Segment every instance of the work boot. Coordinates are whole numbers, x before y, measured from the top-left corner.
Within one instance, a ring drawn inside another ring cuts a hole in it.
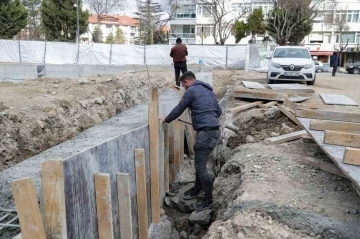
[[[190,200],[196,197],[200,194],[201,190],[202,189],[197,189],[194,187],[191,188],[184,193],[183,199],[188,200]]]
[[[197,211],[195,212],[199,212],[207,209],[213,209],[214,207],[213,200],[211,199],[205,199],[205,200],[196,205],[195,210]]]

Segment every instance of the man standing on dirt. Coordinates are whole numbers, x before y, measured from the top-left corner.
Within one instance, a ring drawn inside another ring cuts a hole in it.
[[[333,67],[332,76],[335,76],[339,63],[339,53],[337,52],[335,53],[334,53],[331,59],[331,62]]]
[[[195,75],[189,71],[183,74],[179,79],[179,81],[186,90],[180,102],[171,112],[166,118],[159,118],[164,123],[169,123],[178,118],[188,106],[191,111],[192,121],[194,130],[197,132],[194,146],[195,156],[196,182],[194,187],[186,191],[183,198],[187,200],[193,199],[199,195],[201,191],[204,191],[205,199],[195,207],[195,211],[200,211],[213,208],[212,186],[212,180],[207,171],[206,165],[212,151],[218,143],[220,137],[219,122],[219,117],[221,116],[222,112],[212,88],[210,85],[204,82],[196,80]]]
[[[182,44],[182,42],[181,38],[177,38],[176,43],[176,44],[171,50],[170,55],[173,59],[175,72],[175,77],[176,85],[179,86],[180,86],[179,78],[180,76],[180,71],[183,73],[187,71],[186,57],[188,54],[188,53],[186,45]]]

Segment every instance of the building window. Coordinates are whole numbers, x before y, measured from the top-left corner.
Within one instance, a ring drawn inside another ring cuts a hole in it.
[[[112,25],[110,24],[106,24],[106,28],[112,28]]]
[[[195,9],[196,9],[196,5],[194,4],[182,4],[184,5],[180,5],[176,12],[176,18],[196,18]]]
[[[355,33],[353,32],[350,32],[346,33],[342,33],[341,35],[342,43],[345,44],[348,42],[349,43],[355,43]],[[336,42],[339,43],[341,42]]]
[[[190,34],[188,33],[193,33],[194,35],[195,31],[195,26],[191,25],[183,25],[183,33]]]
[[[331,43],[331,34],[325,34],[324,37],[324,41],[322,42],[327,43]]]
[[[214,27],[211,25],[205,25],[201,26],[202,25],[198,26],[197,27],[197,36],[201,36],[201,32],[203,29],[203,32],[204,36],[208,37],[209,36],[213,36],[213,31]]]

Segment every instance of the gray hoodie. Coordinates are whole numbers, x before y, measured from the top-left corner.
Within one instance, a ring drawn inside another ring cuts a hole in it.
[[[190,108],[192,117],[192,121],[194,130],[198,130],[203,127],[219,126],[219,122],[218,118],[221,116],[222,112],[212,88],[209,84],[198,80],[196,80],[185,92],[182,99],[179,103],[164,120],[168,123],[178,118],[185,110],[188,106]]]

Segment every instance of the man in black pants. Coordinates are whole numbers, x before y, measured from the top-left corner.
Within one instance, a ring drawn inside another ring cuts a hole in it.
[[[333,67],[332,76],[335,76],[339,63],[339,53],[337,52],[335,53],[334,53],[331,59],[331,63]]]
[[[184,199],[192,199],[198,196],[201,191],[204,191],[205,199],[200,204],[196,205],[196,211],[200,211],[213,208],[212,185],[212,180],[207,171],[206,165],[212,151],[218,143],[220,137],[219,122],[219,117],[221,116],[222,112],[212,88],[209,84],[201,81],[197,81],[194,74],[191,72],[186,72],[178,79],[186,90],[183,97],[179,103],[166,118],[159,118],[164,123],[169,123],[177,118],[189,107],[191,111],[192,121],[194,130],[197,131],[195,145],[194,143],[196,177],[195,186],[184,193]]]
[[[173,59],[175,72],[175,77],[176,85],[179,86],[180,86],[179,78],[180,76],[180,71],[183,73],[187,71],[186,57],[188,54],[187,48],[182,42],[181,38],[177,38],[176,43],[177,43],[171,50],[170,55]]]

